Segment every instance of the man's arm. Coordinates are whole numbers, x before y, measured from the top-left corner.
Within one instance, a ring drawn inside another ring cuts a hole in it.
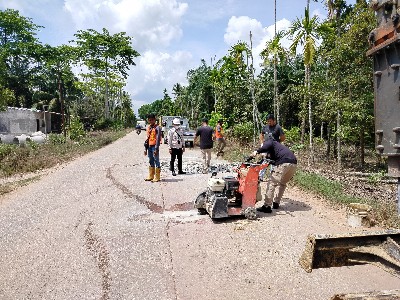
[[[279,140],[280,142],[284,142],[286,138],[285,135],[285,134],[281,126],[279,126]]]
[[[261,132],[259,137],[260,145],[262,145],[264,141],[264,136],[263,132]]]
[[[155,151],[158,151],[160,145],[161,137],[161,131],[159,126],[157,126],[156,128],[155,126],[156,136],[156,140]]]
[[[168,145],[169,149],[172,149],[172,143],[173,133],[174,129],[172,127],[168,132]]]
[[[260,153],[265,153],[270,151],[273,146],[272,141],[272,139],[270,139],[263,143],[263,144],[260,148],[255,151],[255,152]]]

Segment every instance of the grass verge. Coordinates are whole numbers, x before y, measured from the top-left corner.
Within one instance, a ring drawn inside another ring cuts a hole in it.
[[[0,144],[0,178],[35,171],[52,167],[56,165],[70,160],[103,147],[126,135],[131,130],[123,130],[119,131],[105,131],[91,132],[78,141],[66,140],[60,135],[49,135],[49,143],[41,144],[37,144],[32,142],[23,147],[15,145]]]
[[[3,184],[0,185],[0,196],[1,196],[8,193],[13,191],[20,187],[30,184],[32,182],[36,181],[40,179],[40,176],[36,176],[31,178]]]
[[[328,179],[318,174],[303,171],[298,169],[293,179],[294,184],[305,190],[309,191],[321,196],[335,204],[347,205],[351,203],[362,203],[370,205],[373,209],[373,214],[376,221],[382,226],[388,228],[400,228],[400,218],[398,215],[396,206],[393,201],[379,201],[366,198],[355,197],[346,193],[345,192],[342,184],[336,181]]]

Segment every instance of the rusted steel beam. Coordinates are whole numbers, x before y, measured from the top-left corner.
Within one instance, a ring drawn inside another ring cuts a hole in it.
[[[331,298],[331,300],[389,300],[400,299],[400,290],[385,290],[383,291],[377,291],[362,293],[339,294]]]
[[[345,266],[361,264],[373,264],[378,266],[395,275],[400,277],[400,230],[388,230],[384,231],[342,234],[334,235],[313,235],[309,236],[305,249],[300,259],[299,263],[308,273],[313,269]]]

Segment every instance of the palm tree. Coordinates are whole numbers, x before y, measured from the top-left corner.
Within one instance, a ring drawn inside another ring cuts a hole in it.
[[[273,39],[267,42],[265,47],[260,54],[261,57],[264,61],[264,65],[269,65],[272,60],[274,67],[274,113],[277,117],[277,121],[279,124],[279,98],[277,84],[277,64],[286,61],[288,56],[288,51],[282,46],[281,41],[285,35],[283,31],[279,31],[281,32],[276,33]]]
[[[309,8],[306,8],[304,18],[302,19],[297,18],[290,27],[288,33],[293,41],[290,47],[291,52],[295,55],[298,45],[303,46],[303,57],[305,69],[305,78],[304,83],[307,91],[308,103],[309,138],[309,143],[311,158],[314,162],[313,143],[313,135],[312,112],[312,104],[310,95],[311,81],[311,66],[314,61],[314,56],[317,48],[316,41],[320,38],[321,34],[332,31],[328,24],[320,24],[317,16],[310,17],[309,12]],[[305,127],[305,117],[302,118],[302,142],[304,141]]]

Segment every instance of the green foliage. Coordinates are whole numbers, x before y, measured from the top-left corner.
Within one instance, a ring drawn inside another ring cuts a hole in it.
[[[250,143],[252,141],[254,132],[254,124],[251,122],[244,122],[246,123],[241,123],[234,126],[233,125],[232,136],[240,142],[246,144]]]
[[[286,140],[285,138],[285,143],[289,144],[290,145],[298,144],[300,141],[301,135],[300,128],[295,126],[288,130],[284,129]]]
[[[223,121],[224,128],[227,129],[229,126],[225,118],[220,113],[216,112],[212,112],[209,121],[209,126],[213,127],[214,129],[216,126],[218,121],[221,120]]]
[[[14,102],[15,104],[15,99],[14,92],[9,89],[1,87],[1,84],[0,87],[0,111],[1,111],[5,110],[7,106],[13,106]]]
[[[124,127],[123,122],[119,120],[117,120],[113,122],[112,125],[112,130],[117,131],[119,131],[123,129]]]
[[[52,133],[48,135],[48,140],[51,145],[61,145],[66,143],[66,140],[63,134],[58,134]]]
[[[14,152],[19,147],[15,145],[3,144],[0,143],[0,161],[5,157],[6,157]]]
[[[368,181],[370,184],[374,184],[374,185],[379,183],[380,181],[386,177],[386,171],[382,170],[379,172],[370,174],[368,177]]]
[[[107,72],[111,71],[127,79],[127,71],[131,65],[135,65],[134,58],[140,56],[138,52],[132,48],[132,38],[126,35],[126,33],[122,32],[111,35],[107,29],[103,28],[101,33],[92,29],[84,30],[80,30],[75,34],[76,40],[75,41],[79,48],[78,53],[89,69],[97,73],[102,72],[106,78],[107,76]]]
[[[345,204],[353,203],[357,203],[362,201],[362,199],[355,197],[351,196],[344,192],[342,185],[338,182],[333,180],[328,179],[320,175],[314,173],[310,173],[299,170],[298,169],[294,177],[294,183],[310,191],[314,192],[319,195],[324,197],[329,200]]]
[[[85,132],[83,124],[78,118],[74,117],[72,117],[68,129],[69,138],[72,140],[77,141],[79,141],[86,136],[86,132]]]
[[[96,121],[94,125],[94,130],[104,130],[112,127],[113,123],[111,119],[107,119],[103,117],[97,120]]]

